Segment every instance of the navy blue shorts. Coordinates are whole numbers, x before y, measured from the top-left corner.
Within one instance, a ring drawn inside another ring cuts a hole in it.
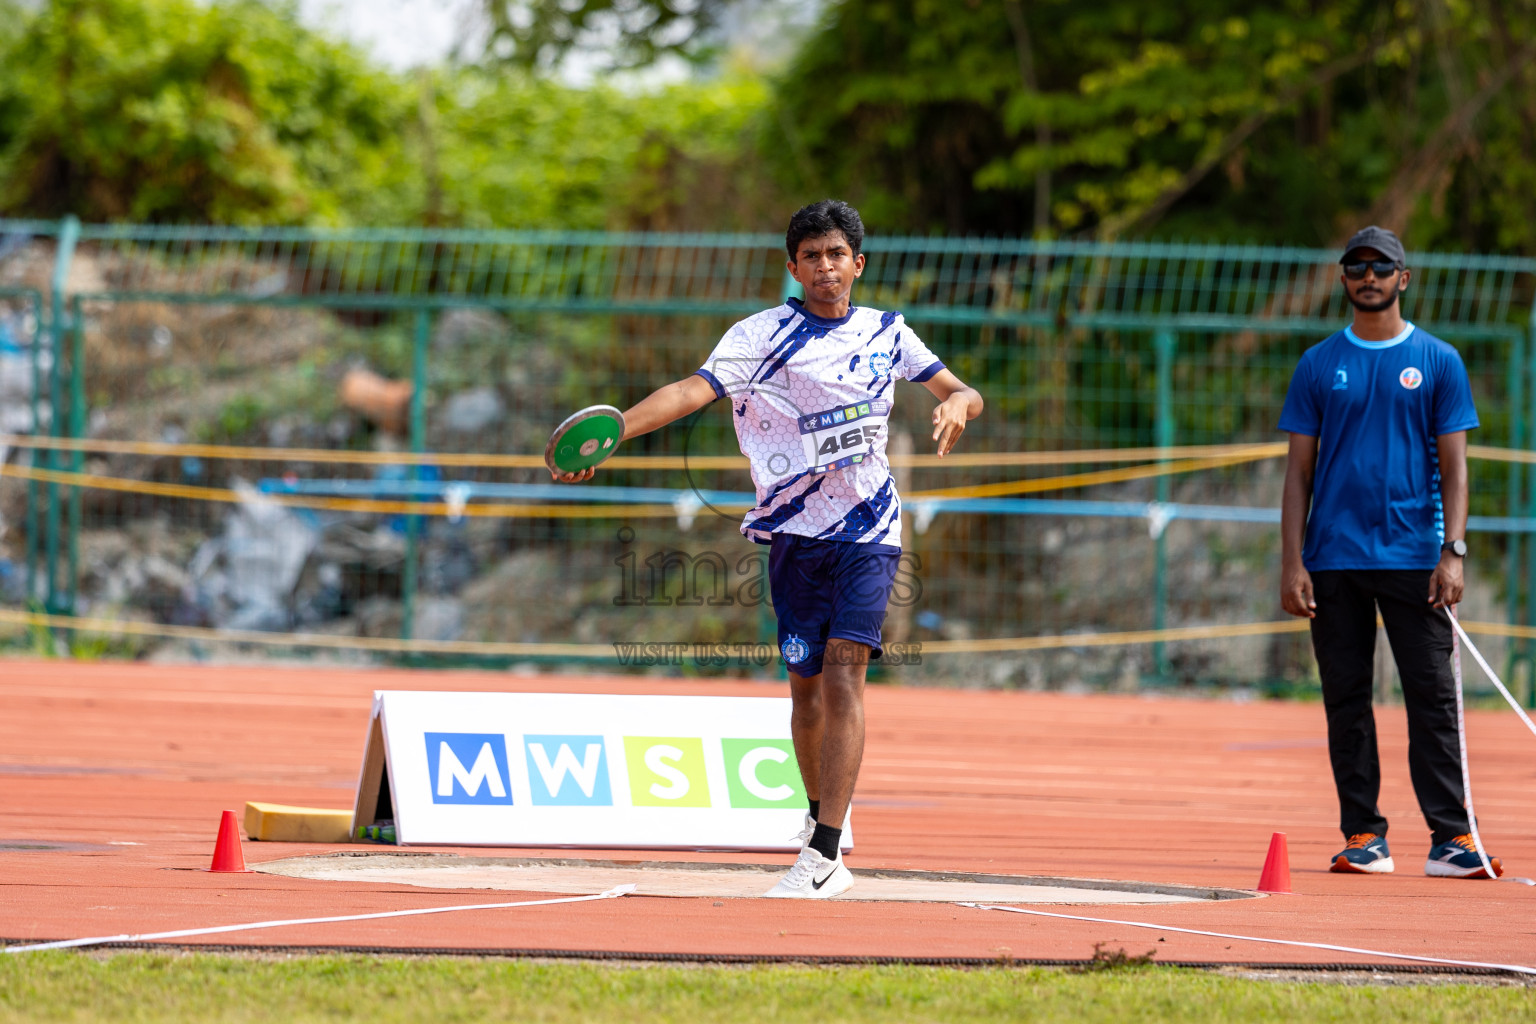
[[[780,649],[789,671],[806,678],[821,673],[826,640],[834,637],[868,645],[876,659],[881,655],[881,630],[901,548],[887,545],[824,540],[776,532],[772,538],[769,556],[769,582],[777,620]]]

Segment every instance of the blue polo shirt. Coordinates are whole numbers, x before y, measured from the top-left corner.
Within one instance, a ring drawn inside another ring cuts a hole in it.
[[[1361,341],[1349,327],[1306,351],[1291,379],[1279,423],[1279,430],[1319,438],[1311,507],[1302,559],[1308,571],[1351,569],[1431,569],[1439,562],[1444,526],[1437,447],[1438,436],[1479,427],[1468,376],[1456,348],[1410,325],[1397,337],[1380,342]]]

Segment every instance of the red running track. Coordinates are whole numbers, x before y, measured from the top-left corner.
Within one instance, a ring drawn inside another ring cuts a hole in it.
[[[1419,873],[1429,838],[1408,785],[1402,709],[1378,709],[1385,779],[1383,797],[1399,872],[1390,876],[1331,875],[1324,868],[1340,844],[1319,704],[871,688],[867,755],[858,790],[855,866],[1076,876],[1249,888],[1255,885],[1272,831],[1288,832],[1296,895],[1195,905],[1045,909],[1247,935],[1321,942],[1456,959],[1536,964],[1536,889],[1516,884],[1429,879]],[[373,689],[413,689],[779,695],[776,684],[476,673],[4,661],[0,677],[0,938],[44,940],[540,897],[205,872],[221,810],[252,800],[339,808],[351,804]],[[289,928],[211,936],[209,944],[553,951],[681,956],[1086,959],[1097,943],[1170,962],[1391,964],[1360,956],[973,910],[947,905],[630,898],[606,902]],[[1536,874],[1536,741],[1511,712],[1489,710],[1469,714],[1473,782],[1486,842],[1515,876]],[[311,845],[246,843],[248,862],[327,850]],[[592,851],[594,858],[637,859],[633,852]]]

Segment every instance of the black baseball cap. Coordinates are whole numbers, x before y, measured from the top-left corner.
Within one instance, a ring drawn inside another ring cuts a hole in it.
[[[1339,262],[1344,263],[1349,262],[1352,254],[1356,249],[1369,248],[1374,249],[1400,266],[1406,266],[1406,256],[1402,243],[1392,231],[1373,225],[1360,230],[1350,238],[1345,247],[1345,251]]]

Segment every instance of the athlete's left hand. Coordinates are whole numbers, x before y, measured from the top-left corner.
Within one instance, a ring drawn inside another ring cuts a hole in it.
[[[937,453],[941,458],[949,452],[966,428],[968,417],[969,398],[962,393],[955,393],[935,408],[932,418],[934,428],[932,439],[937,442]]]
[[[1445,608],[1460,603],[1464,589],[1464,559],[1447,552],[1443,556],[1429,579],[1428,601],[1436,608]]]

